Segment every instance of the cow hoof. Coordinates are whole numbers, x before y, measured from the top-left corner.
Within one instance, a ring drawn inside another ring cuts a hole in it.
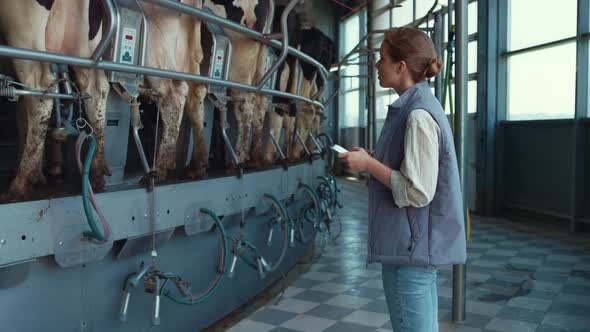
[[[190,179],[199,179],[205,177],[207,174],[207,168],[205,167],[189,167],[185,169],[184,173],[184,177]]]
[[[105,184],[104,174],[100,173],[91,172],[90,179],[90,183],[92,188],[94,192],[102,192],[105,190],[106,182]]]
[[[7,192],[0,194],[0,202],[5,203],[11,203],[21,201],[25,201],[31,199],[32,195],[32,185],[26,185],[19,188],[10,188]]]

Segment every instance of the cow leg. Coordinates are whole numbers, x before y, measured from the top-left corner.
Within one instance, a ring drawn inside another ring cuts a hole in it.
[[[283,119],[284,117],[280,115],[275,112],[270,112],[269,116],[270,118],[270,124],[269,126],[271,133],[277,141],[277,143],[280,138],[281,129],[283,126]],[[273,164],[275,160],[276,152],[276,148],[271,138],[267,143],[264,151],[263,162],[264,166],[268,166]]]
[[[304,143],[307,145],[307,139],[312,125],[313,119],[313,109],[311,109],[310,105],[303,105],[297,114],[295,127]],[[293,160],[299,160],[304,152],[304,149],[299,140],[295,138],[293,142],[292,155]]]
[[[246,92],[238,90],[232,90],[231,95],[235,100],[232,106],[237,123],[235,128],[236,134],[236,140],[234,148],[238,159],[238,163],[242,164],[248,161],[250,138],[250,134],[252,125],[253,111],[255,104],[255,94],[250,92]]]
[[[292,116],[285,115],[284,120],[284,131],[285,129],[283,151],[290,161],[294,161],[295,159],[292,154],[294,138],[295,122],[296,118]]]
[[[252,133],[251,161],[251,165],[255,168],[259,168],[263,166],[263,159],[264,155],[263,144],[263,140],[264,132],[263,134],[265,116],[267,112],[269,105],[269,100],[267,96],[263,95],[256,95],[256,106],[254,110],[252,125],[253,130]]]
[[[193,130],[193,140],[194,144],[191,162],[185,172],[185,176],[192,179],[205,177],[208,166],[208,157],[205,144],[204,127],[204,100],[206,96],[206,87],[201,84],[190,83],[190,92],[187,99],[185,111],[186,111]]]
[[[160,86],[156,89],[162,96],[159,101],[160,115],[162,122],[161,138],[156,160],[156,164],[157,176],[156,181],[161,182],[167,178],[168,172],[176,168],[176,156],[177,144],[184,108],[188,93],[188,85],[186,81],[161,80]]]
[[[24,121],[20,123],[19,128],[23,131],[18,135],[24,140],[20,142],[21,146],[19,149],[21,155],[18,163],[16,176],[11,183],[8,192],[4,193],[0,198],[3,201],[13,201],[31,198],[33,186],[37,184],[46,184],[46,179],[42,171],[46,137],[53,106],[53,99],[45,99],[41,100],[37,97],[24,97],[23,100],[25,111],[25,116],[20,116]],[[20,82],[34,89],[46,89],[53,80],[49,67],[47,64],[22,60],[14,60],[14,66],[16,74]]]
[[[97,145],[92,162],[90,177],[91,185],[95,191],[104,191],[105,183],[104,176],[110,176],[111,174],[106,161],[104,146],[104,135],[106,123],[106,113],[107,99],[110,87],[107,79],[103,71],[93,69],[81,68],[74,69],[80,91],[87,93],[92,97],[84,101],[86,112],[86,116],[93,129],[93,135],[95,136]]]

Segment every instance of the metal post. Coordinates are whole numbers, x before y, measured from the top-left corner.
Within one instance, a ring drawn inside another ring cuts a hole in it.
[[[368,77],[367,92],[368,96],[367,101],[368,119],[367,126],[368,136],[367,148],[373,151],[376,140],[376,102],[375,93],[376,89],[375,84],[375,54],[370,51],[367,55],[368,70],[367,71]],[[374,40],[372,32],[373,30],[373,13],[375,9],[375,4],[374,0],[370,0],[368,3],[369,13],[367,16],[367,31],[369,35],[367,47],[370,49],[377,46],[373,44]]]
[[[583,120],[588,117],[590,105],[589,97],[590,87],[589,81],[590,63],[589,50],[590,48],[588,39],[584,38],[579,38],[577,42],[577,54],[576,65],[577,69],[576,82],[576,103],[574,125],[572,172],[571,211],[570,230],[573,232],[579,231],[578,220],[582,212],[582,208],[584,205],[585,161],[585,130]],[[590,0],[578,0],[578,18],[577,35],[582,36],[590,31]]]
[[[456,57],[455,94],[456,98],[455,109],[455,144],[463,194],[463,209],[466,214],[467,202],[467,151],[466,146],[467,126],[467,85],[468,81],[467,70],[467,44],[468,40],[467,27],[467,20],[468,0],[457,0],[455,6],[456,14]],[[453,286],[452,309],[452,317],[454,321],[465,321],[465,316],[466,274],[465,265],[453,265]]]
[[[436,52],[439,58],[443,59],[444,51],[444,23],[443,14],[437,13],[434,18],[434,43]],[[435,96],[442,102],[444,76],[443,71],[435,77]]]

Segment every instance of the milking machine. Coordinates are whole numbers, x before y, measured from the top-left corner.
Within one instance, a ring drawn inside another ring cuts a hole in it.
[[[154,178],[153,170],[149,165],[139,134],[142,128],[138,98],[140,85],[144,82],[143,76],[134,74],[113,71],[106,73],[112,88],[108,96],[107,103],[105,135],[105,157],[111,171],[112,175],[106,178],[106,185],[116,185],[124,182],[125,170],[127,159],[129,130],[131,126],[134,139],[145,175],[150,178]],[[145,64],[148,35],[148,22],[147,17],[139,1],[131,0],[114,0],[116,27],[115,36],[104,58],[115,63],[144,66]]]
[[[207,90],[207,97],[205,103],[205,122],[212,125],[206,127],[205,131],[207,151],[209,151],[211,145],[212,127],[215,108],[219,113],[219,126],[223,141],[226,148],[226,155],[239,170],[238,177],[242,177],[244,165],[239,162],[237,155],[229,136],[230,124],[228,120],[228,109],[227,105],[228,101],[236,103],[244,101],[231,99],[227,94],[227,88],[215,85],[208,85]],[[232,46],[231,42],[221,26],[204,21],[203,23],[209,32],[211,39],[211,48],[203,47],[205,59],[209,58],[211,61],[204,61],[201,71],[213,78],[217,79],[228,80],[232,53]],[[210,9],[205,8],[202,10],[212,13]],[[212,55],[207,58],[207,54]]]
[[[138,271],[133,273],[128,276],[125,282],[123,299],[121,305],[119,316],[120,321],[124,322],[127,321],[132,291],[136,289],[143,283],[144,291],[153,295],[152,322],[154,326],[160,325],[161,321],[160,312],[162,297],[165,297],[178,304],[187,305],[194,305],[207,300],[218,290],[226,270],[227,257],[229,252],[228,239],[224,226],[217,215],[212,211],[201,207],[200,213],[209,216],[213,222],[219,234],[220,240],[220,256],[216,276],[208,286],[197,294],[193,294],[192,288],[190,282],[181,278],[180,274],[163,272],[153,263],[149,265],[141,261]],[[175,286],[176,291],[171,290],[166,286],[171,285]]]

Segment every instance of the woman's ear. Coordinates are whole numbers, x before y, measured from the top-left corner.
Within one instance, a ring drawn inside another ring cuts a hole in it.
[[[405,72],[407,68],[407,65],[405,61],[402,60],[398,62],[398,66],[397,71],[398,74],[401,74]]]

